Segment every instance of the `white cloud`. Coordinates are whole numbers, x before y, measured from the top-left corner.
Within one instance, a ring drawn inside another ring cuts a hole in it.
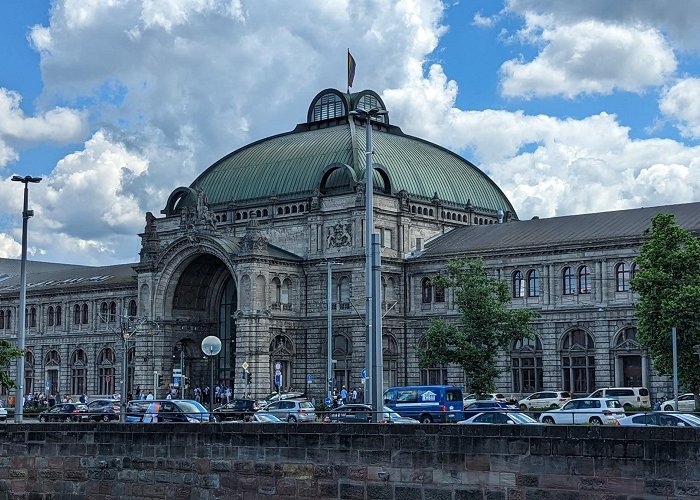
[[[148,177],[148,161],[135,152],[129,151],[125,145],[111,139],[107,133],[99,130],[86,142],[83,149],[70,154],[57,163],[56,168],[39,183],[30,186],[30,206],[36,214],[30,221],[30,241],[37,254],[50,254],[52,260],[68,259],[73,261],[79,254],[81,263],[102,263],[136,259],[139,242],[137,235],[143,228],[145,209],[137,197],[125,188],[133,183],[137,184]],[[22,196],[18,184],[8,179],[0,183],[0,211],[7,213],[21,213]],[[167,196],[165,191],[157,193],[159,197]]]
[[[63,107],[57,107],[36,116],[26,116],[20,106],[22,97],[16,92],[0,87],[0,168],[17,159],[18,155],[17,150],[18,145],[25,146],[43,142],[68,143],[80,140],[86,132],[85,116],[81,112]]]
[[[532,61],[514,60],[507,61],[501,66],[502,94],[508,97],[538,97],[560,95],[569,98],[582,94],[608,94],[615,90],[642,92],[646,87],[661,85],[676,68],[675,56],[661,34],[656,29],[606,24],[591,20],[566,25],[534,24],[547,19],[528,16],[527,37],[534,37],[534,31],[538,33],[537,40],[545,46]]]
[[[664,115],[678,123],[678,127],[685,136],[697,139],[700,138],[700,78],[687,78],[678,82],[663,93],[660,100],[660,109]]]
[[[528,115],[520,111],[488,110],[461,110],[455,107],[457,89],[456,82],[448,80],[439,66],[432,66],[428,78],[409,88],[391,89],[383,94],[390,110],[397,106],[400,111],[392,115],[392,120],[402,124],[404,131],[436,142],[462,152],[484,170],[505,192],[523,220],[536,215],[544,217],[695,201],[700,198],[700,147],[691,147],[669,139],[632,139],[628,128],[620,124],[615,115],[601,113],[581,119],[564,119],[543,115]]]
[[[669,38],[675,46],[685,50],[700,50],[700,31],[696,29],[700,21],[700,9],[698,9],[696,0],[676,0],[669,2],[660,1],[622,0],[596,0],[574,1],[548,0],[506,0],[506,10],[522,17],[548,15],[554,25],[568,25],[587,20],[596,20],[602,23],[617,25],[640,26],[640,25],[655,26]]]
[[[21,255],[21,244],[13,239],[10,235],[0,232],[0,258],[19,258]]]

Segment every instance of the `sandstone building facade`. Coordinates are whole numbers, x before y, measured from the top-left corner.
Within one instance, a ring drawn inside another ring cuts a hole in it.
[[[32,262],[28,263],[26,388],[31,392],[107,394],[117,392],[125,371],[129,391],[154,388],[159,373],[169,383],[173,369],[182,367],[191,384],[208,383],[208,366],[199,345],[204,337],[213,334],[222,340],[222,352],[214,358],[216,380],[233,386],[236,396],[244,392],[243,362],[253,377],[250,392],[260,396],[272,390],[276,363],[280,365],[283,386],[303,390],[311,397],[320,397],[326,392],[327,309],[332,308],[333,385],[359,387],[365,354],[364,303],[364,216],[365,122],[350,112],[356,109],[386,108],[380,97],[370,90],[348,95],[329,88],[313,98],[305,120],[292,131],[258,141],[229,154],[204,171],[190,186],[174,189],[159,216],[147,213],[138,263],[100,267]],[[372,121],[374,144],[374,221],[382,242],[382,282],[384,382],[386,386],[419,383],[463,384],[465,376],[457,366],[440,366],[420,370],[416,354],[432,317],[457,317],[450,291],[433,288],[430,278],[444,269],[448,258],[482,256],[490,276],[510,282],[515,307],[533,307],[542,313],[534,325],[538,338],[515,343],[502,357],[501,391],[519,395],[543,389],[565,389],[584,394],[605,386],[649,386],[654,396],[668,391],[668,380],[655,374],[645,351],[637,344],[630,280],[634,272],[634,258],[655,213],[674,212],[681,225],[700,232],[699,204],[689,204],[519,222],[515,209],[500,189],[473,164],[435,144],[407,135],[389,122],[388,113]],[[13,340],[17,336],[19,261],[0,259],[0,335]],[[327,292],[329,260],[331,264],[331,297]],[[121,368],[125,351],[128,369]]]

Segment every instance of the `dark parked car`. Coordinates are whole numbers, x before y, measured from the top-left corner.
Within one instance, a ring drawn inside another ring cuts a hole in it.
[[[49,409],[39,414],[38,418],[40,422],[52,422],[71,421],[76,422],[89,420],[88,406],[80,403],[63,403],[55,405]]]
[[[513,404],[507,403],[502,401],[490,400],[483,400],[481,401],[476,401],[468,405],[464,410],[464,418],[468,419],[482,412],[497,411],[503,411],[518,410],[518,406]]]
[[[373,421],[371,417],[373,410],[371,406],[366,404],[348,404],[336,408],[325,417],[323,421],[334,422],[365,423]],[[389,408],[385,406],[379,420],[382,423],[402,423],[419,424],[418,420],[408,417],[404,417]]]
[[[90,402],[87,406],[90,420],[108,422],[115,420],[119,420],[120,414],[120,405],[119,401],[108,399],[98,399]]]
[[[212,413],[216,421],[242,420],[247,421],[251,421],[253,416],[258,409],[256,401],[248,399],[234,399],[228,403],[214,409]]]

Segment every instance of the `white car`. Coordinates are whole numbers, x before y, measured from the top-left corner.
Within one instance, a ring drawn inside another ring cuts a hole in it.
[[[564,391],[541,391],[533,394],[519,401],[518,404],[519,408],[523,411],[533,409],[553,409],[561,407],[571,399],[570,394]]]
[[[678,411],[691,412],[695,410],[695,405],[694,394],[690,393],[686,393],[678,397]],[[675,407],[675,402],[674,398],[669,400],[665,401],[661,404],[661,409],[664,411],[674,411]]]
[[[6,421],[7,417],[7,410],[5,409],[3,404],[1,400],[0,401],[0,421]]]
[[[457,422],[458,425],[487,424],[497,424],[536,425],[540,425],[540,422],[523,413],[515,412],[508,412],[490,411],[477,414],[466,420]]]
[[[618,420],[620,426],[646,427],[651,426],[689,427],[700,427],[700,418],[694,415],[678,413],[676,414],[654,413],[642,413],[622,418]]]
[[[475,393],[471,393],[463,397],[463,406],[465,407],[473,403],[478,400],[480,401],[491,400],[502,401],[506,401],[505,395],[500,393],[493,393],[481,395],[481,397]]]
[[[539,421],[548,424],[589,424],[593,425],[610,424],[617,425],[617,420],[625,416],[624,408],[620,402],[614,399],[600,398],[582,398],[572,400],[565,404],[562,408],[549,411],[541,414]]]

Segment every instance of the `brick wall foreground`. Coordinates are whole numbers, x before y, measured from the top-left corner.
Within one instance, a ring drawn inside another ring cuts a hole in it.
[[[439,500],[488,499],[617,500],[700,497],[700,431],[688,428],[628,428],[556,426],[513,426],[274,424],[22,424],[6,423],[0,427],[0,498],[55,499],[240,499],[271,498]]]

